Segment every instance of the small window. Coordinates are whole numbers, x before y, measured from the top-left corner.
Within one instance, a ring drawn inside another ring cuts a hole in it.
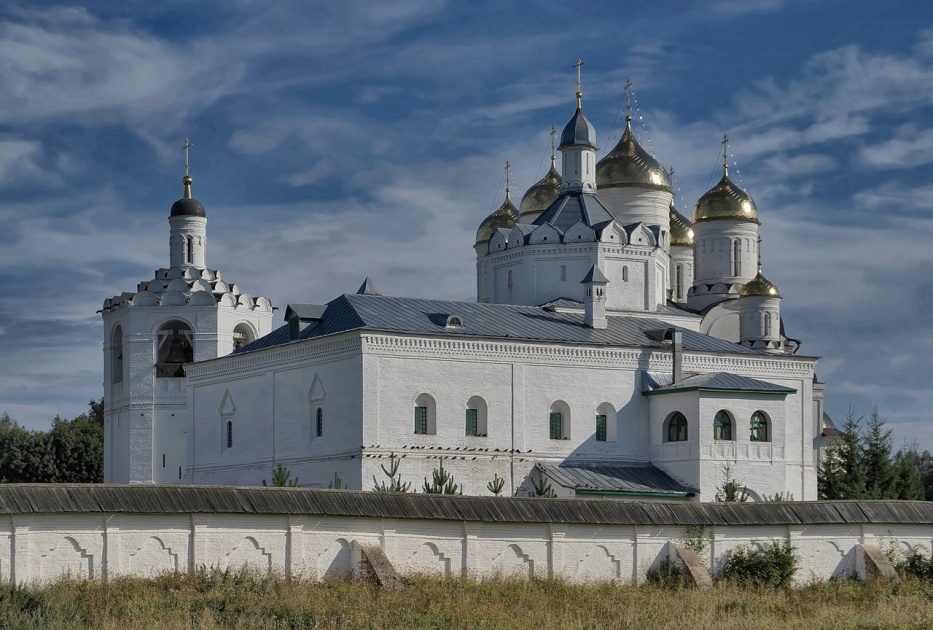
[[[323,433],[323,409],[319,406],[316,411],[316,437],[321,437]]]
[[[510,288],[513,286],[513,281],[512,270],[508,270],[508,276],[507,283]]]
[[[414,409],[414,434],[428,434],[428,420],[427,407],[421,406],[416,406]]]
[[[668,423],[667,440],[669,442],[687,441],[688,437],[688,423],[686,418],[681,412],[676,412],[671,418]]]
[[[677,264],[675,272],[675,294],[677,299],[683,299],[683,265]]]
[[[764,316],[764,337],[772,337],[772,316],[770,312],[766,312]]]
[[[734,264],[734,273],[733,275],[737,277],[741,276],[741,242],[738,238],[734,242],[733,252]]]
[[[600,414],[596,416],[596,433],[595,435],[596,441],[607,441],[607,419],[606,415]]]
[[[226,426],[226,439],[227,449],[232,448],[233,444],[233,428],[232,421],[227,421]]]
[[[462,320],[460,316],[455,315],[451,315],[447,317],[446,328],[462,328],[463,326]]]
[[[560,281],[566,281],[566,265],[561,265],[560,268]]]
[[[187,264],[193,264],[194,260],[194,237],[187,237]]]
[[[716,414],[714,421],[714,440],[733,440],[732,421],[730,415],[726,411],[722,410]]]
[[[755,442],[770,442],[768,422],[767,419],[762,412],[758,411],[752,415],[750,425],[750,441]]]
[[[629,278],[628,271],[628,267],[623,265],[622,270],[622,281],[627,282]]]
[[[562,414],[559,412],[551,412],[549,419],[549,431],[550,439],[555,440],[562,439],[563,428],[562,423]]]
[[[166,456],[163,452],[162,461],[162,467],[165,468],[166,468]]]
[[[469,436],[478,436],[478,410],[467,408],[465,414],[465,434]]]

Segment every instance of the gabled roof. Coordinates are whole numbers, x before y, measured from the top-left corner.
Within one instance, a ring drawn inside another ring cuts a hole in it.
[[[663,495],[671,498],[699,493],[698,489],[688,487],[681,484],[656,467],[650,464],[635,464],[627,466],[577,465],[560,465],[537,463],[536,466],[552,480],[563,487],[575,490],[583,494],[592,493],[644,495]]]
[[[724,372],[698,375],[685,378],[679,382],[652,388],[650,381],[646,384],[650,388],[643,392],[646,395],[656,395],[676,392],[691,391],[720,392],[752,393],[767,394],[783,396],[796,392],[796,389],[791,388],[752,378]]]
[[[558,197],[545,212],[535,219],[534,224],[539,225],[549,223],[563,232],[579,221],[590,227],[615,219],[594,193],[566,192]]]
[[[437,300],[356,294],[346,294],[330,302],[320,320],[301,331],[299,339],[310,339],[357,329],[395,333],[476,338],[489,338],[623,347],[661,348],[663,331],[672,326],[656,318],[616,316],[607,318],[607,329],[593,329],[585,326],[581,312],[553,312],[541,307]],[[684,351],[692,351],[752,355],[762,353],[730,342],[684,329],[683,334]],[[240,349],[238,353],[276,346],[289,341],[287,327],[283,327]],[[454,313],[461,318],[463,327],[447,328],[447,316]]]
[[[593,283],[599,283],[608,284],[609,280],[601,270],[595,265],[593,265],[581,281],[580,284]]]
[[[312,320],[317,320],[321,318],[327,307],[326,305],[306,304],[288,304],[283,318],[287,321],[295,317],[305,321]]]
[[[372,295],[381,295],[375,287],[369,277],[366,277],[364,281],[358,290],[357,289],[357,294]]]

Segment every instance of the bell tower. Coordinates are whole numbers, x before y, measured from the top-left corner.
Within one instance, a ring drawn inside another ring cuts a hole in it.
[[[272,331],[272,305],[268,299],[244,294],[237,284],[224,280],[220,272],[206,267],[207,216],[203,205],[192,196],[187,152],[194,145],[184,140],[185,164],[182,198],[173,203],[170,213],[170,267],[157,269],[151,279],[139,282],[134,292],[124,292],[104,301],[102,311],[104,329],[105,483],[177,483],[185,480],[191,422],[189,415],[185,365],[225,355]]]

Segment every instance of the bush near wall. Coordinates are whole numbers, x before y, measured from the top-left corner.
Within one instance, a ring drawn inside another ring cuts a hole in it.
[[[727,556],[720,579],[738,584],[757,588],[766,587],[786,587],[791,585],[799,564],[799,559],[788,541],[772,541],[760,547],[754,546],[739,546]]]

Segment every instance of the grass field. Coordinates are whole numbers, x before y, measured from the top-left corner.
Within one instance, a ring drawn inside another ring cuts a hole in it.
[[[109,582],[64,580],[44,588],[0,587],[0,629],[34,628],[53,629],[91,628],[114,629],[248,628],[271,629],[364,628],[748,628],[757,630],[807,628],[895,629],[933,628],[933,583],[908,580],[902,584],[841,582],[818,584],[800,589],[749,590],[720,585],[711,593],[654,586],[574,585],[558,581],[405,579],[406,587],[399,591],[382,590],[366,583],[336,580],[321,582],[288,580],[275,576],[205,571],[190,575],[170,575],[149,580],[121,579]]]

